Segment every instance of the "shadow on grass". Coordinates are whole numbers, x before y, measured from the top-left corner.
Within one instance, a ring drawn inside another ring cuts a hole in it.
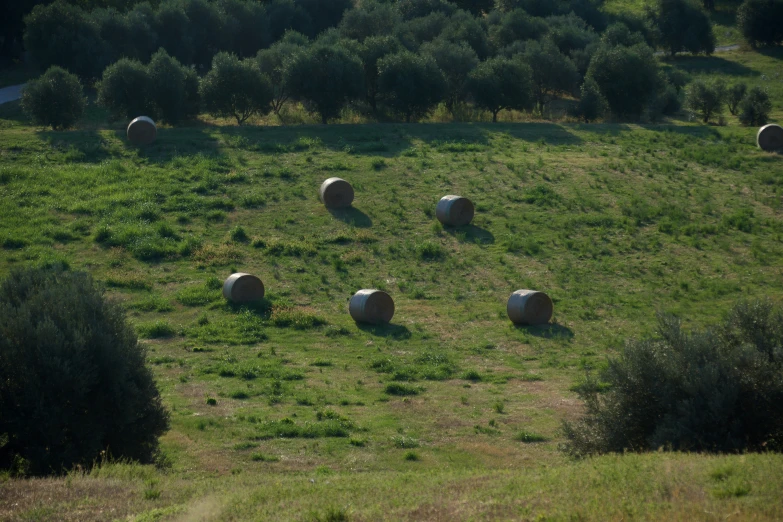
[[[224,155],[220,150],[218,140],[210,133],[208,128],[176,128],[174,129],[159,129],[156,141],[148,146],[136,146],[127,141],[125,130],[115,130],[108,133],[102,132],[98,129],[89,129],[58,131],[46,130],[37,131],[37,135],[55,149],[64,152],[66,161],[98,163],[111,158],[133,156],[144,159],[149,162],[160,164],[167,163],[176,157],[204,155],[213,157]]]
[[[271,313],[272,307],[272,303],[268,298],[263,298],[256,301],[245,303],[240,303],[226,302],[226,308],[234,313],[240,313],[248,311],[264,319],[268,319]]]
[[[445,232],[454,237],[459,241],[464,243],[483,244],[495,244],[495,238],[493,234],[487,230],[471,224],[460,227],[454,227],[444,226],[443,228]]]
[[[730,60],[716,56],[675,56],[677,57],[667,59],[667,63],[692,74],[718,74],[727,76],[742,77],[751,76],[758,73],[747,66]]]
[[[361,228],[368,228],[372,226],[372,221],[370,217],[360,210],[354,207],[350,207],[345,209],[329,209],[330,214],[335,218],[340,220],[350,225]]]
[[[540,338],[553,339],[571,339],[575,336],[573,332],[570,328],[557,324],[544,324],[542,325],[514,325],[514,328],[518,330]]]
[[[399,325],[389,324],[376,325],[356,322],[356,324],[359,329],[370,334],[381,337],[390,338],[394,340],[407,340],[412,336],[411,332],[407,327]]]

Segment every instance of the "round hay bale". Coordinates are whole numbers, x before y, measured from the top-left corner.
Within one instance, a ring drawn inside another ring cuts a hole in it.
[[[345,208],[351,206],[354,196],[354,191],[350,183],[340,178],[335,177],[325,180],[322,184],[319,193],[320,199],[327,208],[332,209]]]
[[[385,324],[390,322],[394,314],[395,308],[392,298],[386,293],[382,291],[373,289],[362,289],[352,296],[349,303],[349,313],[356,322],[375,324]]]
[[[534,325],[547,323],[551,319],[553,312],[553,305],[552,301],[548,295],[542,292],[531,290],[522,289],[514,292],[510,297],[507,304],[507,313],[512,322],[516,324],[529,325]]]
[[[472,220],[474,216],[474,207],[472,203],[469,199],[455,195],[445,195],[438,203],[436,209],[436,215],[438,220],[445,225],[454,226],[463,226],[469,224]]]
[[[257,277],[253,275],[245,273],[234,273],[225,280],[223,287],[223,296],[229,301],[236,303],[246,303],[256,301],[262,299],[265,293],[265,289],[261,280]]]
[[[131,121],[127,128],[127,137],[130,142],[135,145],[149,145],[155,141],[157,132],[156,126],[153,120],[146,116],[140,116]]]
[[[757,134],[757,143],[758,147],[765,151],[774,151],[783,149],[783,127],[776,124],[768,124],[761,127]]]

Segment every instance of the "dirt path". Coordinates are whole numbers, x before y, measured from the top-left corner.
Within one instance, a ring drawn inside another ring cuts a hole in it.
[[[0,105],[8,102],[14,101],[21,98],[21,94],[22,88],[27,84],[21,84],[19,85],[11,86],[0,89]]]

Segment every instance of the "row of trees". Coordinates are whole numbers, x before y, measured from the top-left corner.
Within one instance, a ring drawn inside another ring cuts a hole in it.
[[[678,92],[684,83],[683,78],[666,76],[640,34],[632,32],[622,24],[615,24],[605,31],[584,72],[550,38],[514,44],[502,54],[482,60],[470,45],[438,38],[421,46],[418,53],[412,53],[394,36],[370,36],[359,42],[332,31],[311,43],[300,33],[289,32],[278,42],[250,59],[223,52],[215,56],[211,69],[200,82],[201,108],[216,116],[233,116],[240,125],[253,115],[280,111],[288,100],[297,100],[324,122],[337,117],[349,102],[376,115],[380,112],[409,121],[419,118],[441,102],[452,112],[467,101],[492,113],[494,121],[503,109],[535,110],[542,115],[550,101],[557,96],[575,94],[580,83],[587,79],[587,90],[597,95],[597,105],[582,108],[586,120],[601,118],[604,107],[620,118],[637,119],[643,114],[667,114],[679,109]],[[182,99],[188,107],[196,91],[194,74],[160,49],[146,68],[140,62],[124,59],[107,68],[98,86],[99,100],[116,117],[123,115],[128,118],[144,113],[156,114],[170,122],[176,122],[183,114],[179,109],[173,117],[165,114],[166,107],[175,107],[174,103],[155,102],[156,89],[170,90],[184,82],[191,87]],[[157,73],[157,83],[153,81],[153,71],[162,71],[164,62],[176,79],[168,82],[164,73]]]
[[[444,0],[401,0],[397,1],[363,0],[354,7],[352,0],[217,0],[165,0],[153,8],[148,2],[138,3],[126,11],[109,8],[86,10],[65,0],[59,0],[48,5],[37,5],[25,19],[24,43],[33,58],[43,69],[58,64],[89,82],[100,77],[104,68],[122,58],[147,62],[160,47],[183,64],[206,70],[216,53],[226,51],[245,59],[281,40],[286,31],[295,31],[313,40],[331,32],[360,44],[370,37],[391,36],[410,52],[419,53],[422,46],[439,38],[455,43],[466,43],[481,60],[508,53],[508,48],[530,40],[549,39],[584,72],[603,32],[611,23],[592,0],[503,0],[493,9],[494,2],[448,2]],[[658,0],[646,19],[622,16],[620,20],[640,35],[647,44],[663,46],[669,51],[712,52],[714,44],[709,18],[693,0]]]
[[[772,108],[769,96],[761,87],[754,87],[748,90],[746,84],[740,83],[728,86],[722,81],[707,82],[702,80],[696,80],[689,85],[685,103],[689,109],[701,117],[705,124],[713,118],[722,116],[724,107],[728,109],[731,114],[737,116],[743,124],[758,126],[766,123]]]

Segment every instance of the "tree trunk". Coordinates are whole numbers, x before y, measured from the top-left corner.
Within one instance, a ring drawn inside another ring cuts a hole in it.
[[[321,115],[322,124],[326,125],[327,123],[327,118],[325,114],[323,112]]]
[[[497,115],[500,109],[493,111],[493,123],[496,123],[497,121]]]

